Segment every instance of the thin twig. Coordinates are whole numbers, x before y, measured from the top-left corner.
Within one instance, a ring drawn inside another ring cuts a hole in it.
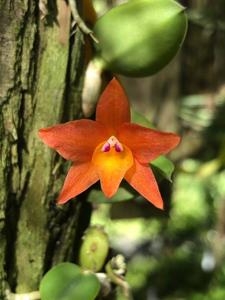
[[[75,0],[70,0],[68,1],[70,6],[72,15],[75,21],[79,27],[85,34],[90,35],[91,38],[97,43],[98,43],[98,41],[96,37],[94,36],[93,32],[85,23],[80,16],[78,12],[77,5]]]

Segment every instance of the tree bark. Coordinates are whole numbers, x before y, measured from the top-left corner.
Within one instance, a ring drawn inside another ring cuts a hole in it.
[[[90,213],[90,208],[86,202],[78,199],[62,207],[56,207],[55,200],[62,185],[68,165],[62,159],[39,140],[37,133],[39,128],[46,127],[81,116],[81,95],[84,65],[83,36],[79,30],[69,38],[70,32],[70,12],[64,0],[50,1],[41,1],[23,0],[0,0],[0,150],[1,154],[0,169],[0,299],[4,299],[5,292],[7,288],[16,293],[24,293],[37,290],[43,273],[56,263],[66,260],[75,260],[77,248],[82,233],[89,221]]]

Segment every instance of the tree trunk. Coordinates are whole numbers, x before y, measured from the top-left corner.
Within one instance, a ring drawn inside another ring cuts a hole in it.
[[[79,30],[69,38],[70,32],[70,12],[64,0],[46,1],[18,0],[0,0],[0,138],[0,150],[1,154],[0,171],[0,299],[4,299],[5,290],[9,288],[12,292],[23,293],[37,290],[43,273],[53,265],[64,260],[75,260],[77,248],[82,233],[89,221],[90,213],[90,207],[85,201],[81,202],[79,198],[62,207],[56,207],[55,200],[64,180],[67,165],[62,159],[39,140],[37,133],[39,128],[46,127],[71,119],[78,118],[81,114],[81,95],[84,65],[83,36]]]

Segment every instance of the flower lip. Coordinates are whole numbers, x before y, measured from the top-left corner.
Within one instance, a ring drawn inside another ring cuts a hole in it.
[[[125,145],[121,145],[123,148],[123,152],[119,147],[120,153],[116,147],[118,143],[116,139],[111,139],[110,142],[114,141],[113,146],[110,145],[110,151],[103,151],[108,149],[108,141],[102,143],[97,146],[93,154],[92,159],[92,163],[99,177],[102,189],[106,197],[110,198],[116,193],[119,186],[126,173],[132,166],[134,162],[132,153],[130,149]],[[104,148],[105,145],[105,150]]]
[[[104,152],[109,152],[113,146],[115,148],[116,152],[121,152],[123,151],[123,147],[121,143],[119,141],[115,136],[111,136],[102,147],[101,151]]]

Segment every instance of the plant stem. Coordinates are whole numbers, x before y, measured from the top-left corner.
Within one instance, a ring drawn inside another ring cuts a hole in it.
[[[91,38],[97,43],[98,43],[98,41],[94,35],[92,30],[87,26],[80,16],[78,12],[77,5],[75,0],[68,0],[71,10],[72,15],[75,21],[79,27],[85,34],[90,35]]]

